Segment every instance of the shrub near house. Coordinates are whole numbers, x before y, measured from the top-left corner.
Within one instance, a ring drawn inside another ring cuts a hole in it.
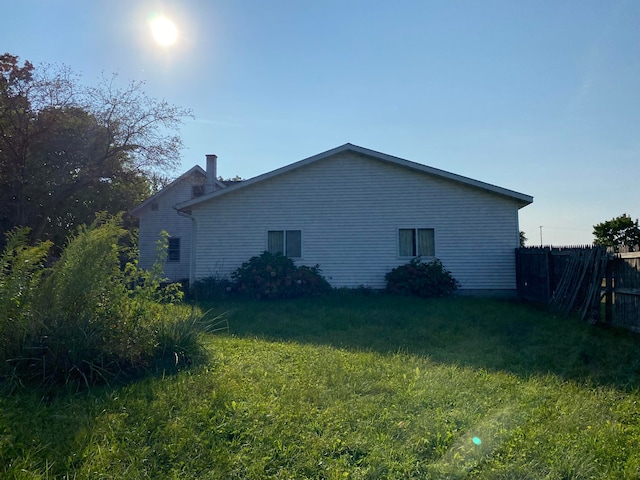
[[[407,264],[395,268],[385,275],[385,279],[387,283],[387,290],[392,293],[396,293],[408,295],[413,295],[424,298],[441,297],[451,294],[458,288],[458,283],[449,271],[445,269],[442,263],[437,259],[427,263],[422,262],[420,258],[416,258]]]
[[[192,287],[190,293],[191,297],[202,300],[219,298],[229,294],[236,294],[250,298],[268,300],[315,296],[330,292],[332,287],[322,275],[319,266],[296,266],[293,260],[281,254],[272,254],[266,251],[258,256],[254,256],[231,274],[231,280],[221,277],[211,277],[197,281]],[[386,274],[387,292],[398,294],[413,295],[424,298],[442,297],[453,293],[458,287],[458,282],[439,260],[426,263],[417,258],[406,264],[395,268]]]
[[[232,288],[239,293],[257,299],[278,299],[317,295],[328,292],[331,288],[328,282],[320,274],[320,269],[318,265],[313,267],[303,266],[296,266],[293,260],[281,254],[272,254],[266,251],[259,256],[255,256],[231,274],[234,283]]]

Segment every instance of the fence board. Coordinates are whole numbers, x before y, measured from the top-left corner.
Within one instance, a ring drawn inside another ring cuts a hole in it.
[[[517,288],[519,297],[534,302],[548,303],[551,298],[551,280],[550,263],[548,258],[549,250],[540,248],[542,249],[518,249],[516,260],[517,274]]]
[[[614,305],[612,323],[613,325],[629,329],[633,331],[640,332],[640,252],[634,252],[620,254],[613,262],[612,274],[613,276],[613,301]]]
[[[588,319],[592,322],[598,321],[600,314],[600,297],[602,280],[605,276],[605,272],[609,256],[603,247],[535,247],[533,248],[521,248],[516,251],[517,279],[518,292],[521,298],[550,305],[553,310],[565,316],[574,310],[578,312],[583,320]]]

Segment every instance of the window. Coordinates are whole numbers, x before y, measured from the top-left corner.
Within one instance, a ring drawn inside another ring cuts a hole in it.
[[[180,262],[180,238],[174,238],[169,238],[168,243],[167,262]]]
[[[273,254],[280,253],[288,257],[297,258],[302,257],[301,230],[268,230],[267,247],[267,251]]]
[[[435,240],[434,229],[428,228],[401,228],[398,230],[399,246],[398,252],[400,257],[412,257],[421,256],[430,257],[435,256]]]
[[[204,185],[193,185],[192,188],[192,198],[203,196],[205,192],[205,188]]]

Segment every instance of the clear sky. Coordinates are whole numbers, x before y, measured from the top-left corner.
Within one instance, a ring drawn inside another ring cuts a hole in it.
[[[145,80],[147,94],[193,110],[195,117],[183,126],[183,170],[204,162],[205,153],[217,153],[220,176],[249,178],[348,142],[535,196],[533,204],[520,210],[520,224],[531,244],[550,244],[592,243],[592,225],[625,213],[640,217],[640,0],[480,0],[317,0],[90,0],[0,0],[0,49],[33,62],[65,63],[88,84],[95,84],[102,73],[118,73],[123,80]],[[179,29],[176,44],[162,47],[153,41],[148,20],[161,12]]]

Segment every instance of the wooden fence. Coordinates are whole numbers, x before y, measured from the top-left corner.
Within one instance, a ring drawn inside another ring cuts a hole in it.
[[[574,311],[579,312],[582,319],[593,323],[600,318],[601,285],[606,274],[609,257],[605,248],[595,247],[535,247],[533,248],[521,248],[516,251],[517,279],[518,295],[524,299],[547,304],[555,311],[564,316]]]
[[[517,248],[516,255],[518,293],[521,298],[549,305],[551,309],[565,316],[572,312],[578,312],[583,320],[593,323],[598,321],[635,331],[640,333],[640,252],[612,254],[602,248],[590,247],[537,248]],[[604,298],[605,314],[601,319],[601,305]]]
[[[610,260],[607,270],[606,283],[606,310],[605,321],[615,326],[623,327],[640,333],[640,252],[618,254]]]

